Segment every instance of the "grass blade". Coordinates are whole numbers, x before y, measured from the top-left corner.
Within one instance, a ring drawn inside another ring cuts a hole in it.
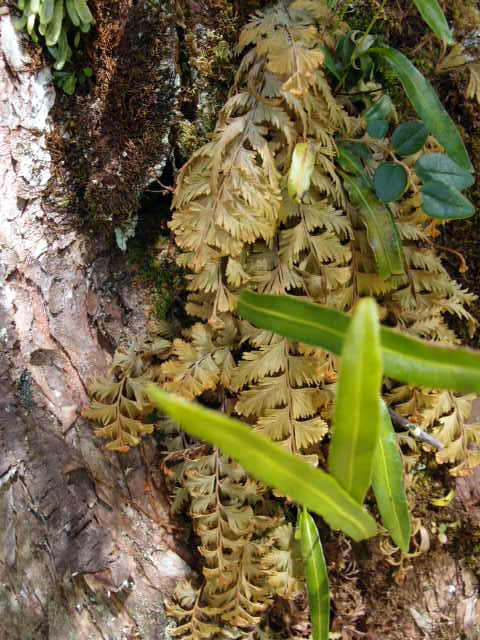
[[[296,456],[287,452],[277,445],[254,432],[243,423],[164,391],[152,384],[148,388],[147,392],[152,404],[174,419],[185,431],[193,436],[204,440],[220,448],[224,453],[237,461],[254,477],[268,485],[277,489],[308,509],[322,516],[333,529],[340,529],[356,541],[376,534],[376,525],[372,517],[345,492],[333,477],[303,461]]]
[[[360,301],[353,316],[344,341],[337,390],[332,440],[329,452],[328,466],[331,473],[345,490],[359,503],[363,502],[371,483],[373,464],[380,428],[380,407],[379,402],[382,377],[382,360],[380,340],[380,328],[376,304],[373,299],[367,298]]]

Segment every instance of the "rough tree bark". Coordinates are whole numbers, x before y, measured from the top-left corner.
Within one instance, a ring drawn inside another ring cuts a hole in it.
[[[141,332],[146,323],[145,301],[133,282],[132,271],[120,253],[112,255],[102,238],[91,239],[75,228],[62,208],[46,207],[43,198],[54,167],[44,138],[52,126],[49,113],[56,98],[48,69],[33,72],[13,30],[10,16],[4,11],[0,18],[0,493],[0,637],[7,639],[77,639],[164,638],[167,627],[162,601],[178,580],[190,572],[192,550],[183,548],[169,522],[168,507],[155,461],[157,453],[153,441],[124,457],[106,454],[77,413],[86,403],[87,378],[105,371],[111,356],[111,345]],[[446,546],[416,562],[403,585],[388,584],[380,573],[383,562],[371,545],[358,553],[363,583],[358,618],[367,638],[480,638],[480,611],[477,580],[467,567],[463,552]],[[472,526],[480,524],[480,497],[473,481],[461,480],[458,484],[458,514],[471,510]],[[165,64],[175,66],[173,50],[167,50]],[[355,631],[339,628],[343,638],[357,637]]]
[[[33,73],[15,35],[10,15],[1,14],[0,93],[0,500],[0,635],[1,639],[163,638],[166,623],[162,601],[178,579],[189,573],[189,567],[174,550],[176,543],[170,528],[165,497],[157,493],[152,461],[155,451],[153,443],[125,457],[107,456],[91,436],[91,428],[78,417],[79,410],[87,404],[86,385],[89,377],[104,372],[110,357],[104,346],[143,330],[145,301],[132,285],[132,276],[121,255],[109,256],[108,245],[99,238],[93,241],[74,228],[60,208],[47,210],[41,201],[53,170],[45,138],[52,125],[49,114],[56,97],[48,69]],[[96,329],[101,318],[102,331]]]

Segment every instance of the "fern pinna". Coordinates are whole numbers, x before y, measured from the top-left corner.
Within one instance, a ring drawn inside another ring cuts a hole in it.
[[[253,17],[241,34],[238,50],[244,53],[234,85],[210,141],[194,154],[179,174],[171,224],[179,251],[178,262],[189,272],[187,311],[197,321],[162,353],[163,364],[153,366],[150,351],[142,370],[137,372],[188,398],[201,398],[229,413],[236,414],[272,440],[317,465],[335,399],[336,360],[331,355],[251,327],[235,314],[236,295],[246,287],[265,293],[292,294],[348,311],[360,296],[374,295],[381,306],[384,320],[422,338],[455,343],[457,338],[445,322],[445,314],[454,313],[475,325],[466,308],[472,298],[451,279],[442,265],[435,246],[436,227],[422,211],[413,171],[403,200],[391,206],[403,244],[404,273],[381,278],[359,204],[344,187],[345,175],[337,162],[339,140],[361,140],[372,149],[371,171],[383,161],[386,153],[366,133],[363,119],[355,117],[346,98],[334,97],[324,65],[324,48],[332,50],[342,28],[322,0],[283,1]],[[193,448],[174,469],[175,507],[189,511],[204,559],[203,584],[197,588],[186,582],[179,585],[167,611],[179,622],[172,635],[185,638],[251,637],[276,595],[292,600],[301,590],[292,533],[280,501],[215,450],[196,454]],[[463,426],[470,400],[391,384],[386,397],[400,412],[434,429],[447,446],[441,460],[457,463],[461,473],[473,460],[461,454],[470,442],[478,440],[478,429]],[[294,149],[298,143],[308,144],[315,155],[314,168],[306,192],[294,198],[288,195],[287,178]],[[87,415],[109,427],[113,421],[106,408],[102,416],[98,403],[114,403],[114,394],[98,384],[91,389],[97,402]],[[116,438],[110,448],[122,450],[143,432],[135,426],[133,438],[121,438],[122,421],[97,433],[101,437]],[[146,414],[151,410],[129,382],[132,402]],[[117,359],[113,371],[118,385],[122,380]],[[175,437],[175,447],[186,446],[184,438]],[[139,420],[137,408],[130,419]],[[431,137],[427,147],[437,145]]]

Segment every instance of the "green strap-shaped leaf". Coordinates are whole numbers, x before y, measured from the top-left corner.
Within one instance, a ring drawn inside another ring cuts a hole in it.
[[[64,0],[56,0],[53,16],[45,32],[45,39],[47,47],[52,47],[56,45],[60,36],[62,28],[64,12]]]
[[[386,207],[365,184],[360,178],[344,174],[344,184],[348,192],[353,205],[357,207],[359,213],[366,227],[369,244],[374,254],[377,265],[378,273],[382,279],[387,279],[393,275],[404,275],[404,261],[402,244],[390,211]]]
[[[382,327],[381,334],[384,373],[388,376],[399,381],[434,389],[445,389],[461,392],[480,392],[480,354],[467,349],[439,347],[418,339],[407,336],[394,330]],[[293,340],[320,347],[340,355],[345,335],[350,322],[350,317],[344,313],[307,302],[295,296],[281,296],[261,294],[245,291],[240,294],[238,305],[239,314],[257,326],[277,333]]]
[[[300,536],[301,549],[304,565],[312,628],[312,640],[328,640],[330,623],[330,597],[328,573],[320,537],[315,522],[309,513],[304,509],[299,515],[298,521]]]
[[[87,3],[87,0],[74,0],[75,8],[81,20],[84,25],[92,24],[94,23],[94,19],[90,10]]]
[[[333,477],[286,451],[278,445],[255,433],[246,425],[221,413],[210,410],[175,395],[166,393],[154,385],[149,385],[147,392],[151,402],[177,422],[185,431],[193,436],[204,440],[218,447],[227,455],[239,462],[252,476],[287,495],[298,503],[322,516],[333,529],[340,529],[356,541],[376,534],[376,524],[370,515],[346,493]]]
[[[436,36],[446,44],[451,46],[455,42],[445,16],[437,0],[413,0],[422,17]]]
[[[382,378],[382,360],[380,340],[380,325],[375,301],[369,297],[359,302],[345,336],[342,352],[340,371],[338,380],[332,438],[329,453],[328,466],[331,473],[341,485],[358,503],[362,504],[371,483],[373,461],[376,449],[380,426],[380,410],[379,401]]]
[[[380,56],[391,66],[401,82],[411,103],[427,128],[444,148],[449,156],[461,167],[472,172],[472,165],[462,139],[453,121],[445,110],[432,86],[411,62],[401,53],[390,47],[372,49],[371,52]]]
[[[309,188],[315,164],[315,152],[312,144],[306,143],[298,143],[293,152],[291,164],[288,176],[288,192],[291,198],[300,200]]]
[[[52,19],[54,14],[54,10],[55,4],[54,0],[44,0],[39,9],[40,22],[43,24],[48,24]]]
[[[404,471],[396,437],[387,408],[382,400],[380,404],[381,412],[381,421],[380,436],[375,454],[372,484],[379,511],[381,515],[383,523],[388,530],[396,545],[407,554],[409,548],[411,533],[411,524],[409,510],[404,487]]]
[[[76,9],[75,5],[74,0],[66,0],[66,6],[67,12],[74,26],[78,27],[80,25],[81,21],[80,17]]]

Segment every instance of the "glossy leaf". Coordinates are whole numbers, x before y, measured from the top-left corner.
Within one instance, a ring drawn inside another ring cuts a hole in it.
[[[454,188],[461,190],[469,187],[474,184],[474,179],[472,175],[460,167],[450,159],[447,155],[438,153],[430,153],[422,156],[415,164],[415,170],[418,176],[423,182],[433,181],[440,181]]]
[[[370,137],[376,139],[383,139],[387,135],[389,128],[389,124],[387,120],[381,119],[375,119],[368,122],[367,128],[367,132]]]
[[[340,371],[337,385],[336,400],[332,438],[329,452],[328,469],[341,485],[358,503],[362,504],[371,482],[373,464],[380,428],[380,406],[379,401],[382,378],[382,358],[380,342],[380,328],[376,303],[372,298],[364,298],[357,305],[345,337],[341,355]]]
[[[436,36],[440,39],[447,45],[451,45],[455,42],[445,16],[437,0],[413,0],[422,17]]]
[[[397,155],[402,156],[407,156],[418,152],[424,145],[428,136],[428,131],[422,121],[415,120],[401,124],[394,132],[392,138],[392,144]]]
[[[375,195],[361,179],[352,176],[344,175],[344,183],[352,202],[357,208],[362,220],[366,227],[369,244],[374,254],[377,265],[378,273],[382,279],[387,279],[393,275],[402,275],[404,271],[404,264],[402,244],[391,214],[385,205]]]
[[[147,392],[152,404],[164,412],[179,424],[181,428],[191,435],[206,441],[220,448],[224,453],[240,463],[252,476],[283,493],[300,504],[322,516],[333,529],[340,529],[357,541],[376,534],[376,525],[370,515],[348,495],[332,476],[318,469],[265,438],[255,433],[243,423],[172,394],[167,393],[152,384],[148,387]]]
[[[300,200],[310,187],[310,183],[314,168],[315,162],[315,153],[312,145],[308,143],[298,143],[295,147],[288,176],[288,192],[290,196],[295,199]]]
[[[424,212],[433,217],[446,220],[451,219],[462,219],[472,217],[475,213],[475,209],[472,203],[456,189],[443,182],[433,180],[424,184],[421,191],[422,195],[422,208]]]
[[[381,421],[380,434],[375,455],[372,482],[373,489],[382,521],[397,546],[406,553],[408,552],[411,534],[411,526],[410,515],[404,485],[404,470],[396,435],[393,428],[388,410],[382,400],[380,404],[381,410]]]
[[[461,392],[480,392],[480,353],[465,349],[435,346],[424,341],[410,337],[392,329],[381,327],[381,340],[385,375],[399,381],[432,389],[444,389]],[[295,296],[280,296],[260,294],[245,291],[239,296],[238,309],[239,314],[257,326],[277,333],[293,340],[320,347],[340,355],[345,335],[350,322],[350,316],[341,312],[307,302]]]
[[[298,523],[300,535],[301,551],[303,558],[312,627],[312,640],[328,640],[330,623],[330,597],[328,573],[318,529],[312,517],[308,511],[304,510],[299,513]]]
[[[373,180],[376,194],[379,199],[385,202],[393,202],[402,195],[406,188],[408,180],[407,172],[403,166],[394,162],[388,162],[381,165],[377,168]]]
[[[394,49],[386,47],[369,50],[380,56],[391,66],[401,82],[411,103],[427,128],[444,148],[448,155],[460,166],[468,171],[472,171],[472,166],[463,141],[453,121],[445,110],[432,86],[411,62],[402,54]]]

